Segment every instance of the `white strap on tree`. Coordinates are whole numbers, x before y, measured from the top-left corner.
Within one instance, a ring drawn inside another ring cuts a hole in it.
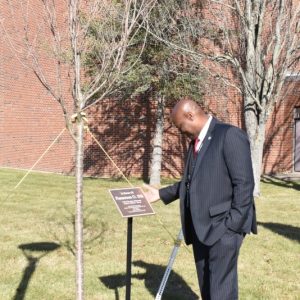
[[[164,291],[165,288],[174,262],[178,251],[180,246],[183,239],[183,236],[182,229],[181,229],[174,244],[174,246],[171,254],[169,260],[168,264],[163,277],[158,291],[156,295],[155,300],[160,300]]]

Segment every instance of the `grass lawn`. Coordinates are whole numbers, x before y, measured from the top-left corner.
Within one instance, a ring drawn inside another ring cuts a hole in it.
[[[7,199],[7,195],[25,173],[21,171],[0,169],[0,178],[2,190],[0,203],[1,207],[0,222],[1,226],[0,243],[0,299],[59,300],[74,299],[75,280],[73,238],[74,189],[75,181],[73,177],[32,172],[11,197]],[[259,225],[259,236],[247,236],[240,252],[239,271],[240,299],[279,300],[300,299],[300,183],[286,183],[282,181],[265,180],[262,184],[262,197],[256,201],[257,213]],[[127,187],[125,182],[100,179],[84,179],[85,199],[85,237],[86,241],[85,264],[85,296],[86,300],[101,299],[125,299],[126,241],[127,221],[121,217],[108,193],[108,188]],[[132,300],[154,299],[166,266],[173,244],[170,234],[176,236],[180,228],[179,220],[178,201],[167,206],[160,203],[153,205],[157,215],[135,218],[133,222],[133,257]],[[163,299],[196,299],[199,293],[192,253],[190,247],[180,247]],[[134,185],[142,185],[141,181],[133,180]],[[169,232],[163,228],[162,222]]]

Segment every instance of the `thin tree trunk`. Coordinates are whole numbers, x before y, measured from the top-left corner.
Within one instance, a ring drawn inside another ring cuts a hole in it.
[[[263,151],[265,136],[265,121],[261,120],[258,124],[257,117],[252,110],[245,111],[245,120],[247,132],[249,137],[251,152],[252,164],[254,176],[255,183],[254,192],[254,196],[260,196],[260,181],[262,170]]]
[[[161,170],[162,160],[162,147],[163,141],[164,119],[164,115],[165,101],[164,96],[159,96],[157,100],[156,126],[155,133],[153,141],[153,149],[151,162],[150,175],[150,185],[160,185]]]
[[[84,298],[83,285],[84,281],[84,277],[83,246],[83,168],[84,142],[83,144],[84,128],[83,121],[79,120],[77,123],[77,128],[76,151],[76,205],[75,228],[75,234],[76,256],[76,300],[83,300]]]
[[[259,196],[261,192],[260,189],[260,182],[262,170],[262,163],[263,151],[264,141],[262,138],[262,134],[264,137],[264,132],[259,132],[258,134],[260,137],[255,141],[253,145],[251,145],[251,149],[252,163],[254,175],[255,184],[254,191],[253,193],[255,197]]]

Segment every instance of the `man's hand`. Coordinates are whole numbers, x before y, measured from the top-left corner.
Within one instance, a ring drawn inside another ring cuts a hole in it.
[[[148,202],[152,203],[158,201],[160,198],[159,194],[159,190],[158,189],[146,184],[143,184],[143,186],[144,194]]]

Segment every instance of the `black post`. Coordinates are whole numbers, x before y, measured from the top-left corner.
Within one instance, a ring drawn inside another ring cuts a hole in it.
[[[128,217],[127,228],[127,258],[126,285],[126,300],[130,300],[131,290],[131,274],[132,256],[132,225],[133,219],[131,216],[129,219]]]

